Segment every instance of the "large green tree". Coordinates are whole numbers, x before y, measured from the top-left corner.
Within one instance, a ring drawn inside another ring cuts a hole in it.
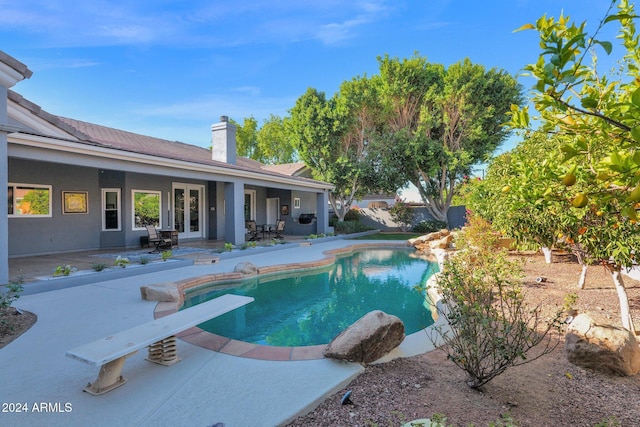
[[[243,123],[241,124],[232,120],[237,129],[236,139],[237,147],[237,154],[241,156],[250,158],[265,164],[278,164],[294,162],[297,158],[297,154],[290,137],[285,128],[285,119],[275,115],[271,115],[265,120],[260,128],[258,122],[253,116],[243,119]]]
[[[297,101],[286,124],[291,136],[296,142],[296,147],[300,157],[311,170],[314,178],[332,183],[335,188],[329,195],[329,201],[341,222],[354,201],[377,187],[379,181],[375,179],[368,146],[370,129],[375,123],[375,89],[367,78],[355,78],[342,84],[339,91],[331,99],[327,99],[324,93],[310,87]]]
[[[561,15],[559,19],[543,16],[534,24],[527,24],[521,29],[535,29],[539,34],[542,51],[536,63],[528,65],[526,69],[535,80],[533,91],[533,104],[540,115],[538,128],[531,124],[527,109],[514,108],[511,122],[513,126],[545,134],[554,139],[561,156],[550,153],[548,163],[557,169],[565,168],[576,185],[555,182],[546,197],[556,197],[582,224],[577,230],[574,223],[572,239],[579,242],[586,252],[610,270],[620,300],[622,323],[625,328],[635,331],[622,276],[621,269],[634,263],[635,251],[639,246],[636,209],[640,200],[640,63],[639,39],[636,34],[634,6],[627,0],[612,1],[606,15],[591,35],[586,32],[586,23],[575,25],[568,16]],[[619,62],[619,70],[613,73],[599,71],[595,55],[604,52],[610,54],[614,44],[596,38],[602,28],[613,23],[619,24],[619,38],[625,53]]]
[[[431,64],[423,57],[416,55],[408,59],[401,60],[387,56],[380,58],[380,73],[373,78],[377,84],[382,111],[383,127],[375,139],[375,151],[380,155],[376,165],[388,188],[396,190],[409,182],[416,186],[431,215],[438,220],[446,221],[448,211],[457,186],[466,175],[470,174],[473,166],[485,160],[507,138],[509,130],[503,127],[512,104],[520,105],[522,99],[519,86],[513,77],[503,71],[494,69],[486,70],[482,65],[472,64],[467,58],[446,68],[439,64]]]

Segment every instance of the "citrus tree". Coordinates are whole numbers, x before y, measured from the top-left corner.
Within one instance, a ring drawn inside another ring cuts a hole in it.
[[[520,28],[536,30],[539,34],[542,51],[536,63],[528,65],[525,69],[535,80],[532,101],[539,114],[539,127],[534,129],[555,141],[557,150],[549,155],[547,161],[557,171],[563,169],[567,172],[545,191],[545,197],[557,201],[567,214],[565,228],[571,232],[568,238],[578,243],[584,252],[607,268],[611,275],[620,299],[622,323],[625,328],[635,332],[621,270],[634,264],[635,249],[639,247],[636,211],[640,197],[640,60],[639,40],[636,34],[634,6],[628,0],[612,1],[605,16],[591,35],[586,32],[586,23],[576,24],[567,16],[562,15],[557,19],[545,16]],[[603,28],[614,23],[619,25],[619,37],[626,52],[621,59],[617,73],[600,73],[597,66],[596,55],[612,53],[613,43],[596,38]],[[510,125],[523,129],[533,129],[527,109],[513,106]],[[589,52],[594,60],[587,62]]]

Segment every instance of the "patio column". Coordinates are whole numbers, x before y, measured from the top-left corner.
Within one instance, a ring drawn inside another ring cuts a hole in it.
[[[227,182],[224,189],[225,205],[225,241],[236,245],[244,243],[245,237],[244,210],[244,184],[236,182]]]
[[[31,76],[32,72],[23,64],[0,50],[0,285],[9,284],[9,274],[8,259],[9,255],[8,200],[7,190],[8,184],[8,134],[18,131],[18,127],[13,126],[8,123],[8,89],[20,81]]]
[[[317,224],[317,234],[327,234],[329,230],[328,203],[329,203],[328,196],[328,191],[324,191],[323,193],[317,193],[316,197],[317,209],[316,218]]]

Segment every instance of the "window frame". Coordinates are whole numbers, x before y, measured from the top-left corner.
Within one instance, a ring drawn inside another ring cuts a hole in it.
[[[101,212],[102,220],[102,231],[109,232],[113,232],[122,231],[122,205],[121,188],[101,188],[101,195],[102,207]],[[118,228],[106,228],[106,215],[107,211],[117,211],[117,218]],[[117,206],[115,209],[111,208],[108,208],[107,201],[106,197],[107,193],[117,193]]]
[[[158,198],[158,224],[151,224],[158,228],[162,228],[163,221],[162,215],[163,211],[162,207],[163,203],[163,196],[162,191],[155,190],[131,189],[131,227],[132,231],[141,231],[146,230],[145,226],[140,227],[136,227],[136,208],[135,197],[136,193],[157,194]]]
[[[9,206],[12,210],[13,213],[9,214],[7,211],[8,218],[49,218],[53,217],[53,187],[52,185],[8,182],[8,187],[12,188],[12,199],[10,204],[8,199],[7,201]],[[16,214],[17,210],[16,201],[17,188],[21,188],[44,189],[48,190],[49,195],[48,200],[49,198],[48,214]]]

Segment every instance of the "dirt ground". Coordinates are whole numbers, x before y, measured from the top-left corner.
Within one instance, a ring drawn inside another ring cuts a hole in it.
[[[466,374],[447,359],[444,352],[437,350],[426,354],[377,365],[371,365],[347,387],[328,398],[310,413],[294,420],[289,426],[398,426],[412,420],[431,417],[435,414],[445,414],[447,425],[484,427],[512,416],[515,425],[536,427],[547,426],[640,426],[640,374],[632,377],[613,376],[578,367],[568,362],[565,356],[563,336],[555,336],[559,344],[553,352],[525,365],[511,368],[484,386],[481,391],[474,391],[465,385]],[[576,288],[581,267],[566,257],[558,256],[553,264],[545,264],[542,256],[528,254],[525,265],[527,298],[530,303],[542,303],[545,311],[550,313],[563,304],[565,294],[575,292],[579,297],[574,307],[579,311],[608,319],[613,324],[620,325],[618,298],[611,278],[602,267],[594,266],[589,268],[585,290]],[[624,277],[636,328],[640,323],[640,282]],[[349,389],[351,393],[352,404],[341,405],[341,398]],[[536,277],[547,277],[546,282],[536,283]]]
[[[0,349],[7,345],[17,338],[26,331],[36,322],[37,318],[33,313],[25,311],[18,311],[12,307],[8,307],[6,308],[0,307]]]

